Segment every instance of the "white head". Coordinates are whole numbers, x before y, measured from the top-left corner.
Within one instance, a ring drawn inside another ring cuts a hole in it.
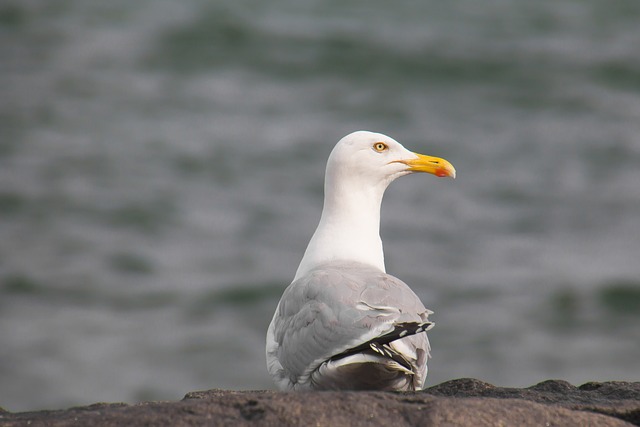
[[[392,138],[382,134],[365,131],[357,131],[346,136],[339,141],[331,153],[327,165],[326,178],[332,185],[343,184],[347,181],[360,184],[360,189],[383,186],[383,190],[391,182],[401,176],[415,172],[426,172],[442,177],[446,176],[455,178],[455,169],[449,162],[443,159],[414,153],[408,150]]]
[[[391,182],[401,176],[415,172],[426,172],[442,177],[455,177],[455,169],[449,162],[443,159],[414,153],[408,150],[395,140],[385,135],[366,131],[359,131],[350,134],[341,139],[330,154],[326,169],[324,206],[320,223],[309,244],[296,274],[296,279],[319,264],[337,260],[362,262],[379,268],[384,272],[384,258],[381,240],[379,236],[380,208],[384,191]]]

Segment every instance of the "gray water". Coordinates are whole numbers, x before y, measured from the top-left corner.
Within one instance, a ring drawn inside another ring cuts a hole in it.
[[[383,205],[382,231],[388,271],[409,283],[435,315],[428,385],[459,377],[473,377],[504,386],[527,386],[552,377],[573,382],[640,379],[640,1],[624,0],[613,2],[558,0],[418,1],[180,0],[51,0],[45,1],[5,0],[0,9],[0,406],[12,411],[73,406],[95,402],[180,398],[188,391],[213,388],[260,389],[273,387],[264,365],[264,334],[282,290],[290,281],[320,215],[325,161],[335,142],[350,131],[365,129],[386,133],[413,150],[449,159],[458,169],[458,180],[443,180],[423,175],[404,178],[390,186]]]

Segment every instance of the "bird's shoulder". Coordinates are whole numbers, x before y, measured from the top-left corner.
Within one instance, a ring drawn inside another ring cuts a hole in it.
[[[378,269],[363,263],[335,261],[320,265],[313,269],[303,276],[292,282],[283,295],[281,302],[282,316],[294,315],[302,310],[304,306],[314,306],[320,311],[325,304],[330,310],[339,310],[343,316],[351,312],[355,317],[369,316],[378,316],[382,310],[388,314],[396,312],[400,318],[404,312],[413,316],[419,313],[428,312],[416,294],[401,280]]]

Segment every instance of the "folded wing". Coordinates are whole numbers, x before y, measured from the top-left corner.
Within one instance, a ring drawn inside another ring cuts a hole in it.
[[[320,266],[294,282],[285,291],[269,328],[267,350],[268,367],[282,389],[388,389],[420,389],[426,375],[426,362],[429,352],[429,343],[425,333],[433,324],[427,320],[430,313],[411,289],[404,282],[377,269],[358,263],[331,263]]]

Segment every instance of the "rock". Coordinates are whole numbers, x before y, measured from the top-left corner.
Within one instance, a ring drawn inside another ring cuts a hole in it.
[[[576,387],[564,381],[551,380],[523,389],[498,387],[473,379],[460,379],[443,383],[415,393],[369,392],[311,392],[289,393],[270,391],[239,391],[211,390],[188,393],[181,402],[148,402],[132,405],[120,403],[108,404],[103,403],[64,410],[16,413],[0,412],[0,426],[69,426],[73,425],[112,426],[128,425],[189,426],[202,424],[227,426],[293,426],[297,425],[338,426],[472,426],[516,425],[521,426],[621,426],[640,425],[640,383],[622,382],[589,383]]]

